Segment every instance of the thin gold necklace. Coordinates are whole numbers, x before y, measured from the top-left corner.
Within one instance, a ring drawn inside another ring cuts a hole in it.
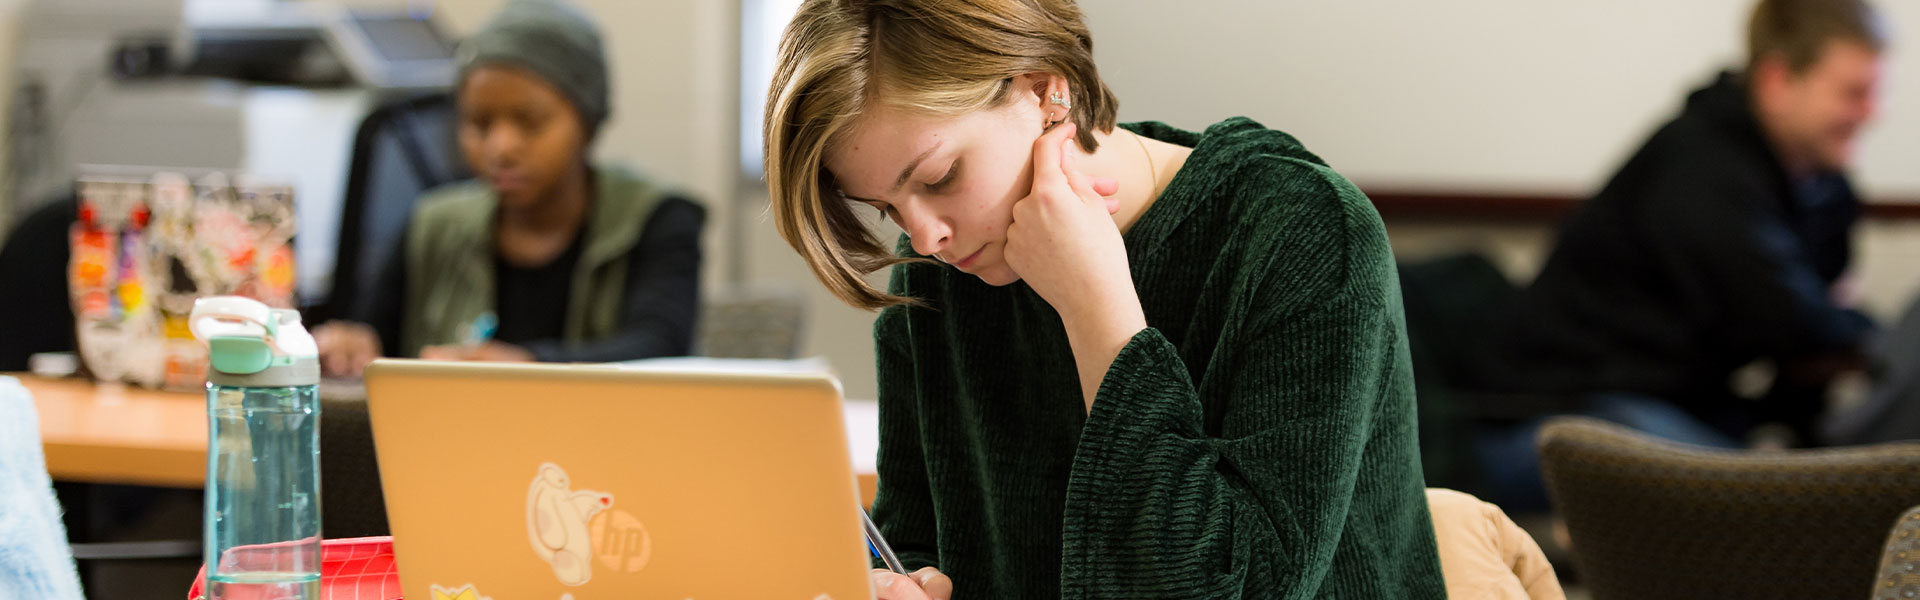
[[[1149,165],[1149,172],[1152,184],[1148,198],[1150,200],[1154,199],[1159,194],[1159,188],[1157,176],[1157,168],[1151,155],[1144,143],[1143,137],[1136,133],[1129,132],[1135,139],[1142,151]]]

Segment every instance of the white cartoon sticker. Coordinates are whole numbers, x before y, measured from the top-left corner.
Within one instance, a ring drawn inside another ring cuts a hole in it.
[[[593,546],[588,526],[590,519],[613,506],[612,494],[586,490],[572,490],[570,480],[564,469],[552,463],[544,463],[539,468],[528,490],[527,507],[527,522],[530,542],[535,554],[551,565],[559,582],[569,586],[585,585],[592,577]]]

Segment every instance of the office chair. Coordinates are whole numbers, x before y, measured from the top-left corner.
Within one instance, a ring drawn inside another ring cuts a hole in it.
[[[313,323],[363,314],[367,295],[384,264],[399,253],[395,245],[409,222],[415,200],[424,192],[440,185],[473,177],[456,148],[457,116],[453,97],[446,93],[434,93],[389,103],[366,116],[356,133],[343,205],[332,284],[325,301],[308,309],[307,321]]]
[[[1564,417],[1551,420],[1539,435],[1543,471],[1556,510],[1564,517],[1578,567],[1597,600],[1820,598],[1864,596],[1873,583],[1890,523],[1920,500],[1920,442],[1843,448],[1762,452],[1715,450],[1669,442],[1591,418]]]

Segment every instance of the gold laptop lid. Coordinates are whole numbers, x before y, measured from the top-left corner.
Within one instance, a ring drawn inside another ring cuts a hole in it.
[[[600,366],[460,364],[382,359],[366,375],[375,442],[404,593],[408,598],[479,600],[640,598],[846,600],[870,597],[867,555],[858,520],[857,484],[852,473],[838,387],[822,376],[645,373]]]

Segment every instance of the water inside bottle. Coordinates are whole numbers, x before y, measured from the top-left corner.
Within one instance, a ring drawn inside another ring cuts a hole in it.
[[[320,520],[318,464],[318,400],[316,387],[246,388],[213,386],[210,425],[214,428],[209,450],[210,470],[207,505],[207,559],[210,599],[317,599],[320,565]]]
[[[319,589],[319,573],[267,572],[251,572],[236,574],[210,576],[207,590],[209,599],[228,600],[304,600],[320,598]]]

